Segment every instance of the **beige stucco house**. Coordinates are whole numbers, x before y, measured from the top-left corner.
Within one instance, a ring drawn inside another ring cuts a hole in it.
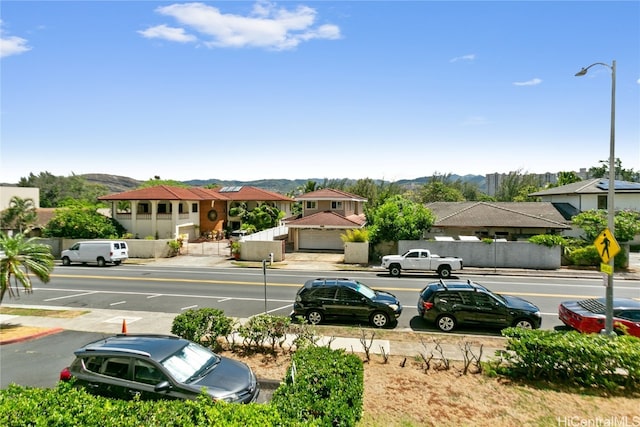
[[[144,188],[103,196],[98,199],[110,204],[112,216],[130,233],[139,238],[150,236],[161,238],[176,238],[181,236],[193,241],[203,235],[222,235],[225,231],[241,228],[241,218],[230,215],[235,211],[231,209],[241,204],[250,210],[265,203],[275,207],[284,212],[286,216],[290,216],[293,199],[276,193],[250,186],[238,186],[207,189],[198,187],[184,188],[161,185],[154,187]]]
[[[295,200],[302,203],[302,215],[298,218],[285,221],[289,231],[289,240],[293,242],[294,250],[323,250],[342,251],[344,246],[341,236],[348,229],[363,228],[366,224],[366,218],[364,212],[364,205],[368,199],[339,190],[327,188],[299,195]]]

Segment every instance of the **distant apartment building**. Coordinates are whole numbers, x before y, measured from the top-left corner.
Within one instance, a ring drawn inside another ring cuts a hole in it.
[[[485,175],[487,191],[488,196],[495,196],[497,193],[502,183],[503,179],[511,174],[518,173],[516,172],[510,172],[509,174],[501,173],[503,174],[495,173]],[[543,174],[533,174],[539,179],[541,187],[549,184],[557,184],[557,173],[552,173],[548,172]],[[587,169],[581,167],[579,171],[575,172],[580,178],[584,180],[589,178]]]

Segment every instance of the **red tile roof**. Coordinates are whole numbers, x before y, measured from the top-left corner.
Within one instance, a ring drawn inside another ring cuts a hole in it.
[[[323,211],[285,223],[289,227],[296,228],[319,227],[323,226],[327,228],[361,228],[366,222],[364,215],[352,215],[347,218],[331,211]]]
[[[102,196],[98,200],[207,200],[240,201],[286,201],[293,202],[293,199],[279,194],[254,187],[246,186],[240,187],[238,191],[230,192],[221,192],[220,189],[209,189],[198,187],[185,188],[163,185],[159,186],[144,188]]]
[[[224,197],[229,200],[238,201],[281,201],[294,202],[294,199],[277,193],[250,186],[243,186],[239,187],[226,187],[213,189],[212,191]],[[236,191],[231,191],[227,189],[233,189]]]

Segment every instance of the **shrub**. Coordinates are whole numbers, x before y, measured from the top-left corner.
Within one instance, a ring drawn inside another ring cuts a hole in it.
[[[640,339],[632,336],[608,336],[596,334],[582,334],[576,331],[562,332],[535,330],[525,330],[521,328],[507,328],[502,333],[508,338],[507,347],[507,365],[499,369],[500,373],[513,377],[531,380],[540,380],[561,381],[582,387],[599,388],[612,392],[619,391],[622,386],[628,393],[640,390]]]
[[[543,245],[549,247],[558,246],[562,246],[566,244],[566,240],[563,236],[557,235],[544,234],[540,235],[533,236],[527,240],[529,242],[535,244]]]
[[[288,329],[291,322],[290,318],[283,316],[274,316],[266,314],[262,314],[253,317],[244,325],[238,328],[238,334],[244,339],[245,344],[258,349],[266,344],[270,345],[271,350],[274,351],[277,343],[281,348],[285,341]]]
[[[356,425],[362,414],[364,382],[364,372],[362,360],[353,354],[347,354],[342,350],[332,350],[326,347],[309,347],[299,350],[294,354],[283,385],[278,388],[273,395],[271,403],[285,419],[297,420],[302,424],[330,426],[351,426]]]
[[[201,309],[191,309],[184,312],[175,317],[172,323],[172,333],[186,339],[206,345],[215,350],[220,346],[218,338],[225,338],[233,332],[234,326],[234,321],[230,318],[224,315],[222,310],[211,308],[203,308]]]

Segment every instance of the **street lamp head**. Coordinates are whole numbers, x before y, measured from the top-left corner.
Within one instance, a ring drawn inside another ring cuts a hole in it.
[[[582,68],[580,71],[575,74],[575,76],[583,76],[587,74],[587,68]]]

